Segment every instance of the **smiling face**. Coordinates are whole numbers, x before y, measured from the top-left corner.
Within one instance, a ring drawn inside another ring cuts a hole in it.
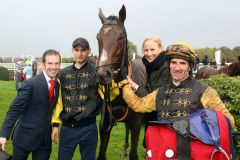
[[[178,83],[182,82],[183,81],[189,77],[189,73],[191,69],[188,61],[181,59],[176,58],[172,58],[170,61],[170,73],[172,77],[173,81],[173,82]]]
[[[50,77],[48,78],[54,79],[57,75],[60,69],[60,59],[59,55],[55,54],[48,54],[50,55],[46,55],[45,60],[43,64],[44,65],[44,69],[45,73]]]
[[[156,42],[152,40],[148,40],[144,42],[143,48],[144,56],[148,61],[149,62],[150,62],[154,61],[163,50],[161,46]]]

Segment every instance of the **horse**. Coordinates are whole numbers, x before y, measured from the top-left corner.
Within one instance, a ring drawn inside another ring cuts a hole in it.
[[[98,44],[99,50],[98,63],[96,67],[96,74],[98,78],[98,83],[102,85],[105,90],[104,94],[103,107],[101,112],[100,129],[100,147],[99,151],[98,160],[106,160],[106,152],[111,132],[112,127],[119,121],[124,122],[127,130],[129,128],[131,131],[131,149],[129,155],[129,160],[138,160],[137,150],[143,115],[142,113],[137,113],[130,109],[125,102],[121,94],[122,90],[116,87],[113,87],[113,82],[119,82],[121,78],[121,72],[130,75],[131,71],[131,78],[137,83],[142,86],[145,86],[146,80],[146,74],[144,66],[140,60],[134,62],[134,61],[129,60],[128,53],[128,43],[126,30],[124,26],[124,22],[126,18],[126,9],[124,5],[123,5],[119,12],[118,16],[113,15],[106,18],[103,13],[101,9],[99,9],[99,17],[102,23],[102,26],[97,35]],[[119,90],[119,95],[117,95],[115,99],[111,100],[110,97],[110,92],[114,89]],[[128,136],[126,136],[124,147],[124,151],[125,153],[128,146]]]
[[[196,74],[195,77],[195,79],[205,79],[212,75],[221,74],[225,74],[231,77],[240,75],[240,62],[234,62],[228,66],[224,66],[224,67],[218,69],[210,67],[205,66],[199,69]]]

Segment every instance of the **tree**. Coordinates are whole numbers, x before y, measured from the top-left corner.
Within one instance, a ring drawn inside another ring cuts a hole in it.
[[[240,46],[237,46],[233,48],[232,52],[235,57],[236,57],[240,56]]]
[[[231,49],[227,48],[229,47],[224,46],[220,48],[221,52],[221,56],[222,60],[228,61],[229,62],[233,60],[234,58],[234,57],[231,53]]]
[[[128,41],[128,54],[131,60],[133,57],[134,52],[136,54],[136,58],[137,58],[141,57],[137,54],[137,48],[135,44],[134,44],[130,41]]]

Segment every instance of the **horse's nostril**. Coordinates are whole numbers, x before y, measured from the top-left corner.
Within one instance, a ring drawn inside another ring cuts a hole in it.
[[[107,70],[106,73],[106,77],[111,77],[111,72]]]
[[[111,82],[112,78],[112,74],[111,71],[107,70],[100,70],[102,69],[98,70],[97,75],[98,75],[98,79],[99,83],[106,84],[112,83]]]

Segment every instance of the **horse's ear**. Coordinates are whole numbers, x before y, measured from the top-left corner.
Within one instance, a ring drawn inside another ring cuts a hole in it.
[[[100,19],[102,23],[103,25],[106,19],[107,19],[104,15],[100,7],[99,9],[99,14],[98,14]]]
[[[126,9],[124,5],[123,5],[119,12],[119,17],[120,21],[124,24],[124,22],[126,18]]]

